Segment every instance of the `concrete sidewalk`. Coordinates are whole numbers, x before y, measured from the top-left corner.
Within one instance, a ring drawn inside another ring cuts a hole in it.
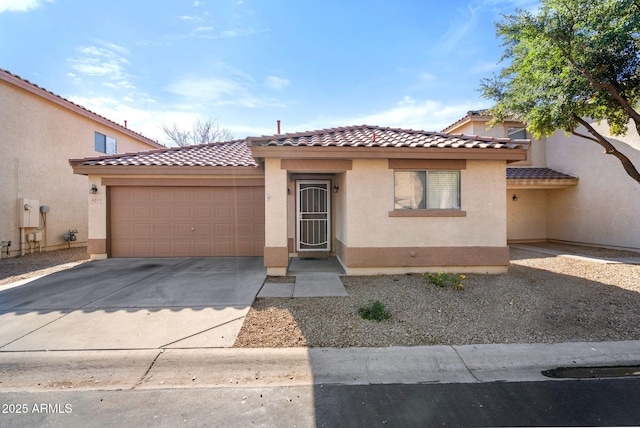
[[[538,381],[549,380],[540,371],[568,366],[640,365],[640,341],[583,343],[392,347],[386,348],[306,348],[254,349],[222,348],[29,352],[0,352],[0,391],[107,390],[173,388],[263,387],[335,384],[350,385],[380,384],[461,383]]]

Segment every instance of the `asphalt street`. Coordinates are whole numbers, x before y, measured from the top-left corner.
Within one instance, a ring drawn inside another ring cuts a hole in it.
[[[607,379],[534,382],[410,385],[398,384],[376,385],[323,385],[291,387],[176,389],[117,391],[73,391],[0,393],[0,426],[13,427],[58,426],[63,427],[146,426],[233,427],[261,426],[266,427],[341,427],[385,426],[391,427],[468,426],[640,426],[640,407],[636,404],[640,392],[640,378]]]

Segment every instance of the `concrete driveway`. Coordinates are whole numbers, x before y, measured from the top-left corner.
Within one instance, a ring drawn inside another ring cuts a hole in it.
[[[267,276],[262,257],[239,257],[237,258],[111,259],[89,262],[68,270],[52,274],[24,285],[0,292],[0,351],[127,349],[226,347],[232,346],[253,301]]]

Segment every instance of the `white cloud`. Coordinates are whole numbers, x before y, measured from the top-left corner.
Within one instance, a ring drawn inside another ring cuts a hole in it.
[[[0,0],[0,13],[7,11],[20,12],[26,12],[33,9],[40,7],[44,3],[49,3],[54,0]]]
[[[451,51],[466,34],[474,29],[478,22],[478,11],[480,7],[478,6],[474,8],[472,4],[468,4],[466,10],[459,10],[454,18],[450,22],[449,29],[435,46],[436,51],[442,53],[447,53]]]
[[[255,108],[268,106],[277,107],[283,107],[282,103],[269,99],[256,96],[253,92],[253,80],[249,77],[243,77],[243,73],[235,73],[235,78],[222,77],[200,78],[185,78],[169,86],[168,90],[173,93],[180,96],[191,103],[199,104],[230,105],[251,108]]]
[[[488,107],[485,102],[465,101],[454,104],[444,104],[440,101],[428,100],[417,101],[410,96],[406,96],[395,105],[386,110],[366,115],[349,118],[344,118],[332,121],[331,126],[360,125],[364,124],[405,128],[430,131],[439,131],[461,118],[470,110]]]
[[[169,108],[143,109],[131,106],[136,105],[136,101],[128,97],[120,99],[109,96],[88,97],[78,96],[69,96],[69,100],[123,126],[126,119],[127,127],[133,131],[166,145],[172,145],[170,140],[164,134],[161,127],[165,124],[169,126],[175,123],[179,128],[189,128],[198,120],[207,119],[196,112],[180,111],[178,107]]]
[[[281,90],[289,86],[290,82],[288,79],[282,78],[275,76],[268,76],[265,80],[265,85],[269,88],[275,90]]]
[[[428,73],[425,72],[420,75],[420,79],[425,82],[434,81],[436,78],[436,76],[432,74]]]
[[[104,85],[113,88],[118,88],[131,89],[135,87],[130,81],[131,76],[125,71],[125,67],[129,65],[129,60],[125,57],[130,53],[126,48],[110,43],[101,43],[102,46],[83,46],[76,48],[79,57],[68,60],[72,68],[76,73],[73,74],[77,81],[81,75],[92,77],[100,77]]]
[[[191,79],[187,78],[172,84],[169,88],[170,91],[187,99],[194,99],[202,101],[219,102],[223,102],[234,98],[239,100],[247,98],[248,92],[246,85],[235,80],[231,79],[214,77],[215,78],[197,78]]]

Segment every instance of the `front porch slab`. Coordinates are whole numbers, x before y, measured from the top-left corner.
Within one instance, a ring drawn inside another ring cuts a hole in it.
[[[293,276],[297,276],[302,273],[334,273],[340,275],[345,274],[344,270],[336,257],[330,257],[326,258],[292,258],[288,268],[287,274]]]

